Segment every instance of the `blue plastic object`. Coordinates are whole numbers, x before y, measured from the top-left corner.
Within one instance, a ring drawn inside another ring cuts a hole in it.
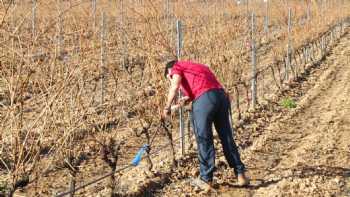
[[[139,165],[139,164],[142,159],[142,157],[144,153],[145,152],[149,149],[149,145],[148,144],[144,144],[146,145],[142,145],[144,146],[140,148],[140,149],[134,158],[131,163],[134,167],[135,166]]]

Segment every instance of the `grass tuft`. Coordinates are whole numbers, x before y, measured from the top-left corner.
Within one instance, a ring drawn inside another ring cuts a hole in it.
[[[289,109],[296,108],[297,106],[296,102],[292,99],[288,97],[289,98],[284,98],[281,102],[281,106],[283,106],[285,108]]]

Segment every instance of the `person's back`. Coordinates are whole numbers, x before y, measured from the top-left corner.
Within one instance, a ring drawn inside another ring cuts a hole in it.
[[[170,75],[177,74],[182,77],[181,84],[181,88],[185,95],[189,96],[193,101],[199,97],[204,93],[212,89],[222,89],[222,85],[218,81],[213,73],[209,68],[209,67],[203,64],[196,63],[188,61],[178,61],[173,67]]]

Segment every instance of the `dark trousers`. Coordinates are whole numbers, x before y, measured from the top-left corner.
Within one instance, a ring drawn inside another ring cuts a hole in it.
[[[213,179],[213,174],[215,167],[215,150],[213,142],[213,137],[212,124],[214,124],[222,145],[225,157],[230,167],[233,168],[236,175],[245,171],[245,167],[241,160],[237,147],[233,139],[232,128],[229,119],[230,102],[222,89],[214,89],[205,93],[195,100],[192,105],[192,121],[198,148],[198,155],[200,166],[200,175],[203,180],[210,181]]]

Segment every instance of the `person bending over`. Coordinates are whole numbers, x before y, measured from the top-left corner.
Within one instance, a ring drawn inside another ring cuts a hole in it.
[[[192,122],[197,144],[198,156],[200,167],[200,176],[196,180],[196,184],[201,188],[206,190],[212,186],[213,174],[215,167],[215,152],[213,138],[212,124],[214,124],[222,145],[225,157],[229,165],[234,171],[237,177],[238,185],[245,186],[249,184],[249,180],[245,175],[245,167],[241,160],[237,147],[233,139],[233,133],[229,118],[230,101],[222,86],[208,66],[201,64],[188,61],[178,61],[174,60],[167,63],[165,67],[165,77],[170,80],[171,84],[167,97],[166,105],[162,114],[163,118],[167,118],[172,111],[192,101]],[[179,100],[179,104],[171,106],[179,88],[184,97]]]

